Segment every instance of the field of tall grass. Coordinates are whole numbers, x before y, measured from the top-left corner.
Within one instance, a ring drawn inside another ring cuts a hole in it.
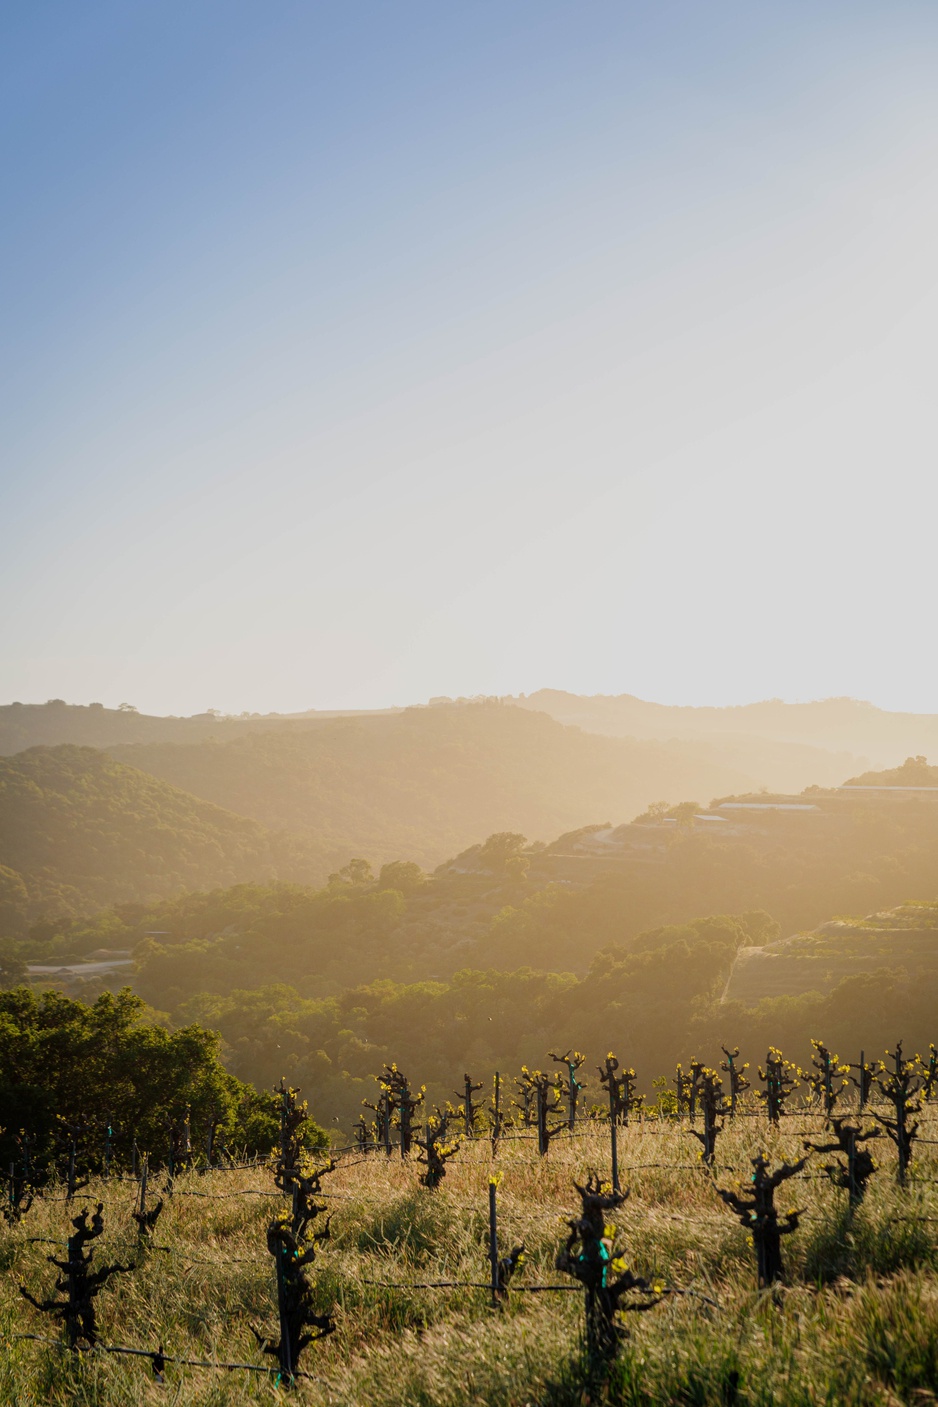
[[[907,1190],[896,1188],[893,1147],[884,1138],[872,1145],[880,1163],[863,1206],[850,1216],[846,1196],[822,1175],[820,1156],[780,1189],[779,1208],[804,1208],[800,1228],[784,1240],[785,1284],[758,1292],[753,1249],[746,1232],[714,1191],[747,1181],[751,1156],[763,1149],[774,1162],[802,1156],[804,1135],[823,1131],[821,1117],[787,1117],[778,1132],[760,1117],[740,1118],[719,1138],[715,1175],[703,1170],[685,1126],[648,1123],[619,1132],[620,1160],[628,1201],[612,1218],[633,1272],[691,1294],[667,1295],[650,1312],[622,1316],[627,1333],[615,1362],[591,1370],[583,1357],[583,1293],[515,1293],[494,1309],[484,1288],[399,1288],[438,1280],[488,1283],[488,1183],[493,1164],[487,1142],[465,1143],[436,1191],[419,1186],[417,1164],[379,1153],[347,1156],[323,1185],[333,1214],[332,1229],[311,1270],[319,1312],[334,1311],[338,1331],[307,1349],[299,1365],[310,1375],[288,1393],[296,1402],[351,1407],[571,1407],[575,1404],[886,1404],[938,1402],[938,1145],[919,1145]],[[160,1385],[146,1359],[66,1350],[17,1335],[60,1339],[61,1329],[18,1295],[20,1283],[42,1299],[57,1274],[45,1258],[63,1243],[75,1212],[103,1201],[106,1232],[95,1245],[95,1263],[136,1260],[135,1270],[113,1277],[96,1299],[100,1342],[220,1363],[264,1363],[251,1326],[277,1337],[273,1262],[266,1245],[266,1226],[284,1203],[266,1166],[179,1176],[146,1251],[136,1248],[135,1183],[115,1180],[93,1184],[66,1204],[63,1189],[49,1188],[18,1224],[0,1227],[0,1403],[28,1407],[44,1404],[248,1404],[287,1396],[272,1375],[168,1364]],[[608,1134],[600,1130],[553,1142],[549,1155],[538,1159],[532,1140],[505,1141],[497,1158],[500,1250],[523,1240],[528,1254],[512,1285],[564,1283],[553,1262],[579,1204],[572,1180],[609,1172]],[[921,1134],[935,1137],[938,1124],[930,1121]]]

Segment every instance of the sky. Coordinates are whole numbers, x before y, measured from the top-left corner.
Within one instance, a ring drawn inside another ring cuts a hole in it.
[[[4,177],[0,246],[0,701],[129,702],[148,713],[386,707],[443,695],[514,694],[548,687],[693,705],[853,695],[889,708],[938,712],[931,626],[938,485],[938,85],[938,5],[897,0],[577,0],[355,0],[277,0],[36,0],[0,11],[0,137]]]

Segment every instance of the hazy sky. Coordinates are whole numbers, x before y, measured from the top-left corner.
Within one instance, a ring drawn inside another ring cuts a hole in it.
[[[448,694],[505,693],[556,687],[694,704],[851,694],[891,707],[938,711],[933,623],[938,462],[938,7],[933,0],[711,0],[388,0],[218,0],[29,0],[0,14],[3,210],[0,221],[2,480],[0,699],[131,702],[148,712],[377,706]]]

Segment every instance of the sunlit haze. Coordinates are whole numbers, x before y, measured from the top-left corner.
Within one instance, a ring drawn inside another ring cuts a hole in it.
[[[149,712],[377,707],[448,696],[562,689],[698,704],[851,695],[891,708],[938,711],[938,682],[923,618],[934,597],[938,196],[938,6],[912,3],[475,0],[471,3],[60,2],[7,6],[3,19],[2,402],[4,455],[0,700],[128,701]]]

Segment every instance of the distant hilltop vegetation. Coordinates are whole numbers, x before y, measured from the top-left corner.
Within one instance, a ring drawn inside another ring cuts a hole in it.
[[[865,772],[859,776],[848,779],[844,786],[851,788],[864,788],[871,787],[921,791],[932,789],[938,790],[938,766],[930,766],[924,756],[910,757],[899,767],[878,772]]]
[[[191,742],[213,737],[235,737],[251,731],[272,729],[284,724],[301,722],[313,726],[318,722],[338,717],[355,717],[355,713],[311,712],[295,717],[277,714],[262,715],[245,713],[235,716],[224,715],[213,709],[189,717],[159,716],[143,714],[130,704],[123,704],[117,709],[105,708],[102,704],[74,705],[56,698],[43,704],[14,703],[0,706],[0,755],[10,755],[36,745],[53,746],[66,743],[102,748],[125,744],[167,742]]]

